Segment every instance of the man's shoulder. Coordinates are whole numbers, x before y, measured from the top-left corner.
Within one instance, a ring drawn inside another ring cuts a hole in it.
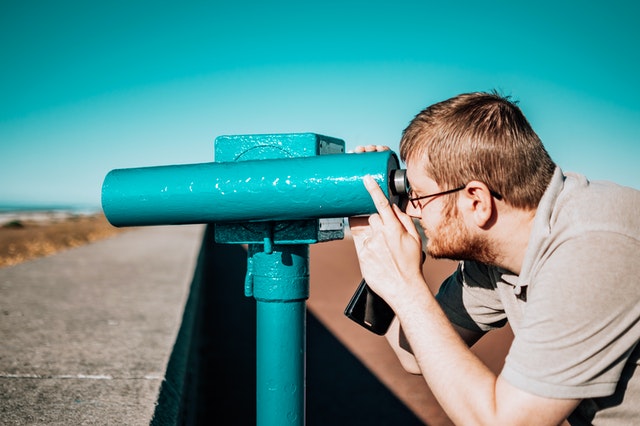
[[[605,181],[590,181],[582,175],[571,173],[566,173],[562,189],[555,201],[551,218],[551,224],[557,227],[571,229],[580,234],[597,231],[621,234],[640,240],[640,191],[611,182]]]

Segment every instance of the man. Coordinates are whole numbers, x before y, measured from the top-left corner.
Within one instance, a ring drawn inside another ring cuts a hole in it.
[[[363,275],[370,287],[394,309],[397,318],[386,336],[407,371],[421,374],[450,418],[459,425],[557,425],[567,418],[571,424],[640,424],[640,375],[638,371],[640,324],[640,192],[610,183],[588,181],[583,175],[564,173],[555,165],[519,108],[508,99],[493,93],[469,93],[436,104],[419,113],[405,130],[399,147],[412,190],[406,213],[390,204],[371,176],[364,182],[378,210],[365,224],[352,218],[351,227]],[[497,377],[468,348],[485,333],[509,321],[515,336],[502,372]],[[412,220],[418,218],[427,238],[426,252],[433,257],[461,260],[457,271],[444,282],[435,298],[427,288],[421,269],[422,240]],[[357,152],[381,149],[374,147],[360,147]]]

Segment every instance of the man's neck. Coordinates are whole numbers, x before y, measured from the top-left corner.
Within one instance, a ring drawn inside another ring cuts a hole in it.
[[[495,252],[497,256],[496,259],[497,266],[519,275],[521,271],[523,262],[527,249],[533,224],[535,214],[535,210],[510,209],[502,212],[496,228],[494,228],[494,234],[492,240]]]

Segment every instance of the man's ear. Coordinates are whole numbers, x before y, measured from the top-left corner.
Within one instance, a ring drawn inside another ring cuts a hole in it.
[[[495,210],[495,205],[493,201],[493,197],[487,185],[479,181],[470,181],[462,192],[463,192],[463,202],[465,208],[476,225],[477,226],[483,228],[490,226],[494,218]]]

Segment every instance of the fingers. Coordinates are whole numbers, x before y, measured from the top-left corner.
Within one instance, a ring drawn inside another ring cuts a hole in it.
[[[392,209],[388,199],[372,176],[366,175],[363,179],[366,188],[369,193],[380,216],[382,223],[390,225],[397,222],[396,215]]]
[[[372,152],[379,152],[386,151],[390,150],[390,147],[385,145],[368,145],[364,146],[357,146],[354,150],[355,153]]]
[[[379,232],[385,232],[398,233],[405,231],[416,240],[421,240],[421,237],[416,228],[411,217],[405,214],[397,205],[391,204],[386,196],[378,184],[372,176],[366,175],[363,179],[366,188],[370,195],[378,213],[366,216],[349,217],[349,224],[353,237],[358,239],[363,236],[369,236],[374,235]]]
[[[422,239],[411,217],[403,213],[401,209],[397,205],[393,204],[392,207],[397,217],[400,221],[404,227],[407,232],[413,237],[418,240]]]
[[[369,217],[368,222],[371,229],[366,231],[375,234],[379,232],[386,233],[398,234],[404,231],[410,235],[416,241],[421,241],[421,237],[411,217],[407,215],[395,204],[391,204],[374,179],[368,174],[364,179],[365,185],[376,207],[378,214],[373,214]]]

